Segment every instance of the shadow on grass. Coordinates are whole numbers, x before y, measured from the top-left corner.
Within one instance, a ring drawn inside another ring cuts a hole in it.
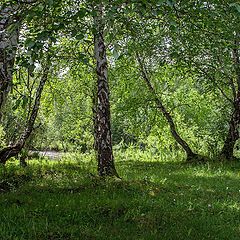
[[[239,163],[225,164],[218,165],[214,163],[202,165],[189,165],[173,162],[137,162],[123,161],[117,163],[119,172],[124,180],[112,179],[101,179],[93,174],[93,168],[88,163],[73,165],[59,163],[56,167],[46,168],[34,175],[37,179],[14,192],[0,195],[0,218],[4,217],[7,220],[0,223],[0,238],[5,239],[32,239],[160,239],[239,239],[240,222],[239,185]],[[6,222],[14,222],[17,227],[13,229],[6,224]],[[9,235],[13,238],[5,238]]]

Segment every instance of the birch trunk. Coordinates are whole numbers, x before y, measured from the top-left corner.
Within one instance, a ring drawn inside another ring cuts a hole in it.
[[[229,129],[222,149],[220,155],[222,159],[231,160],[235,159],[234,154],[234,147],[236,142],[239,138],[239,129],[238,131],[240,120],[240,97],[239,99],[235,101],[234,111],[231,117],[229,124]]]
[[[15,14],[16,10],[17,12],[18,5],[8,5],[0,7],[0,121],[1,121],[3,113],[4,106],[9,92],[12,84],[12,77],[15,57],[16,55],[16,51],[18,43],[19,31],[19,25],[18,20]]]
[[[168,123],[173,137],[176,141],[183,149],[185,152],[187,156],[187,161],[203,161],[204,159],[203,157],[193,152],[189,145],[187,143],[179,134],[177,130],[173,119],[171,115],[162,103],[161,99],[158,97],[156,92],[149,78],[144,65],[141,59],[137,53],[137,60],[139,64],[142,77],[146,84],[150,92],[153,93],[155,102],[159,110],[163,115],[166,119]]]
[[[97,13],[94,18],[95,28],[96,26],[96,31],[94,35],[94,45],[96,65],[97,83],[97,104],[96,109],[95,128],[95,145],[97,151],[98,169],[98,174],[101,176],[118,176],[115,168],[112,148],[112,144],[110,111],[110,107],[109,94],[110,96],[108,81],[108,73],[107,64],[106,49],[104,41],[103,30],[104,30],[103,13],[102,5],[98,4],[96,11]]]

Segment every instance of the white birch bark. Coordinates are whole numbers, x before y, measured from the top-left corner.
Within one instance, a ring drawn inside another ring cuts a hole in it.
[[[15,18],[18,5],[9,5],[0,7],[0,119],[1,119],[4,106],[6,99],[11,87],[12,83],[12,79],[14,63],[18,43],[19,29],[19,24]]]
[[[103,34],[104,30],[103,9],[102,4],[99,4],[96,9],[96,15],[94,18],[96,32],[94,35],[94,45],[96,65],[97,83],[97,100],[95,128],[96,131],[95,136],[95,141],[97,153],[98,161],[98,172],[100,176],[112,176],[110,175],[118,176],[114,165],[114,161],[112,147],[111,125],[110,114],[110,103],[109,98],[110,92],[108,82],[108,72],[107,63],[106,48]]]

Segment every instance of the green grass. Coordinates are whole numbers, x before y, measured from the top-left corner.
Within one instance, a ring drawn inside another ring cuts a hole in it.
[[[6,240],[11,239],[30,239],[34,240],[55,239],[137,239],[178,239],[240,239],[240,163],[212,163],[204,165],[189,165],[175,161],[161,161],[153,156],[143,157],[133,153],[126,155],[119,152],[116,158],[117,169],[123,180],[113,179],[102,180],[95,176],[95,162],[91,156],[71,156],[60,162],[55,161],[49,162],[33,160],[25,170],[10,162],[6,168],[0,170],[0,239]]]

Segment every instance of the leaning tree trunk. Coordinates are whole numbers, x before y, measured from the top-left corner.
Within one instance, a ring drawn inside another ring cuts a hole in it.
[[[112,147],[111,125],[110,120],[110,106],[109,95],[110,95],[108,83],[108,73],[107,64],[106,49],[104,41],[103,32],[103,13],[101,4],[99,4],[97,11],[97,15],[94,19],[96,30],[94,37],[94,45],[96,65],[97,83],[97,98],[96,115],[95,122],[96,126],[94,127],[95,131],[95,145],[97,151],[98,169],[98,174],[101,176],[118,176],[115,168]]]
[[[26,127],[24,131],[21,135],[17,142],[5,148],[0,151],[0,162],[1,164],[5,164],[9,158],[13,157],[18,155],[23,148],[27,140],[31,134],[33,130],[35,121],[37,116],[40,105],[41,95],[45,84],[48,78],[48,75],[50,67],[51,66],[47,65],[44,70],[43,74],[36,92],[36,95],[33,107],[29,118],[27,122]]]
[[[0,120],[1,120],[5,103],[12,84],[12,76],[17,46],[18,42],[19,30],[19,23],[15,13],[17,10],[18,5],[12,5],[8,5],[0,7]]]
[[[191,161],[196,160],[200,161],[203,160],[203,157],[193,152],[190,147],[185,140],[181,137],[177,131],[174,121],[171,115],[166,109],[161,100],[157,95],[157,94],[151,82],[147,73],[144,65],[139,55],[137,53],[137,60],[139,64],[142,77],[146,84],[150,92],[153,93],[155,102],[158,109],[163,115],[166,119],[169,125],[171,132],[172,135],[176,142],[182,147],[185,152],[187,156],[187,161]]]

